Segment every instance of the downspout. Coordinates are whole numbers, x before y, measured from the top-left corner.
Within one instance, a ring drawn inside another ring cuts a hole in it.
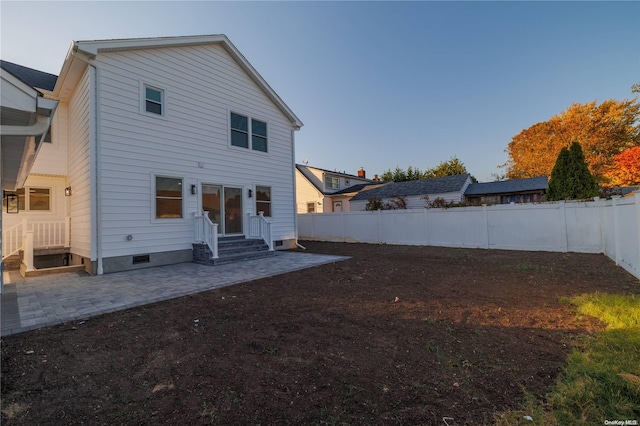
[[[297,126],[293,126],[291,131],[292,151],[292,171],[293,195],[294,193],[293,202],[294,223],[295,237],[295,242],[296,246],[306,251],[306,248],[300,244],[299,245],[298,238],[297,202],[296,199],[297,194],[296,185],[296,175],[295,152],[295,131],[301,128]]]
[[[96,251],[97,268],[96,272],[98,276],[104,273],[103,268],[103,264],[101,244],[101,233],[102,235],[101,222],[100,182],[99,127],[99,74],[97,66],[77,54],[78,47],[76,44],[71,51],[73,57],[87,64],[92,70],[93,78],[90,78],[90,83],[93,83],[94,88],[93,103],[94,114],[92,120],[90,114],[90,126],[93,125],[94,148],[95,152],[94,164],[95,170],[91,191],[95,200],[95,220],[94,224]]]

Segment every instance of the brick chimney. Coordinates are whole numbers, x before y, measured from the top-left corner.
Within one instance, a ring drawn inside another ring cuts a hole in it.
[[[366,173],[363,167],[359,167],[361,168],[358,171],[358,177],[362,178],[366,178]]]

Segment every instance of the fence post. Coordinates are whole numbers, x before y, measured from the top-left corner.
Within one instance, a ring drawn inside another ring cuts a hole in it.
[[[381,211],[379,208],[377,211],[377,236],[377,243],[380,244],[382,243],[382,239],[381,226],[382,223],[381,218]]]
[[[618,213],[618,209],[617,200],[622,197],[619,195],[614,195],[612,197],[613,218],[614,234],[614,241],[615,261],[616,265],[619,265],[620,255],[620,243],[619,232]]]
[[[561,228],[560,237],[562,238],[561,245],[561,249],[565,254],[568,250],[568,235],[566,217],[566,209],[565,204],[567,203],[563,201],[560,206],[560,222]]]
[[[29,230],[24,234],[23,241],[23,262],[26,268],[26,273],[34,270],[33,262],[34,258],[34,252],[33,248],[34,244],[34,230]]]
[[[637,249],[638,254],[637,265],[636,263],[638,274],[635,275],[640,279],[640,190],[634,192],[636,212],[637,230],[638,234],[635,240],[638,245]]]
[[[485,233],[485,248],[489,250],[490,244],[489,226],[488,211],[487,206],[486,204],[482,204],[483,213],[484,217]]]

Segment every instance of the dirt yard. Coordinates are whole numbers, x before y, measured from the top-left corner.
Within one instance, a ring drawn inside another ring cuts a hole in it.
[[[639,281],[601,255],[304,242],[310,252],[349,255],[352,259],[270,278],[2,339],[2,424],[131,424],[338,425],[403,424],[443,425],[445,416],[449,425],[491,424],[495,412],[518,407],[524,389],[542,399],[556,380],[577,337],[601,328],[593,319],[578,316],[558,299],[589,292],[640,293]]]

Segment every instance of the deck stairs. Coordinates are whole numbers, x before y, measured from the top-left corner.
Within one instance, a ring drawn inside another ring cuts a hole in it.
[[[249,239],[242,236],[236,237],[220,237],[218,240],[218,259],[211,259],[211,252],[209,248],[206,244],[194,244],[194,262],[202,264],[217,265],[243,261],[266,257],[274,255],[274,251],[269,251],[269,247],[265,241],[261,239]],[[195,255],[196,251],[203,251],[205,256],[199,255]],[[204,258],[208,260],[198,260]]]

